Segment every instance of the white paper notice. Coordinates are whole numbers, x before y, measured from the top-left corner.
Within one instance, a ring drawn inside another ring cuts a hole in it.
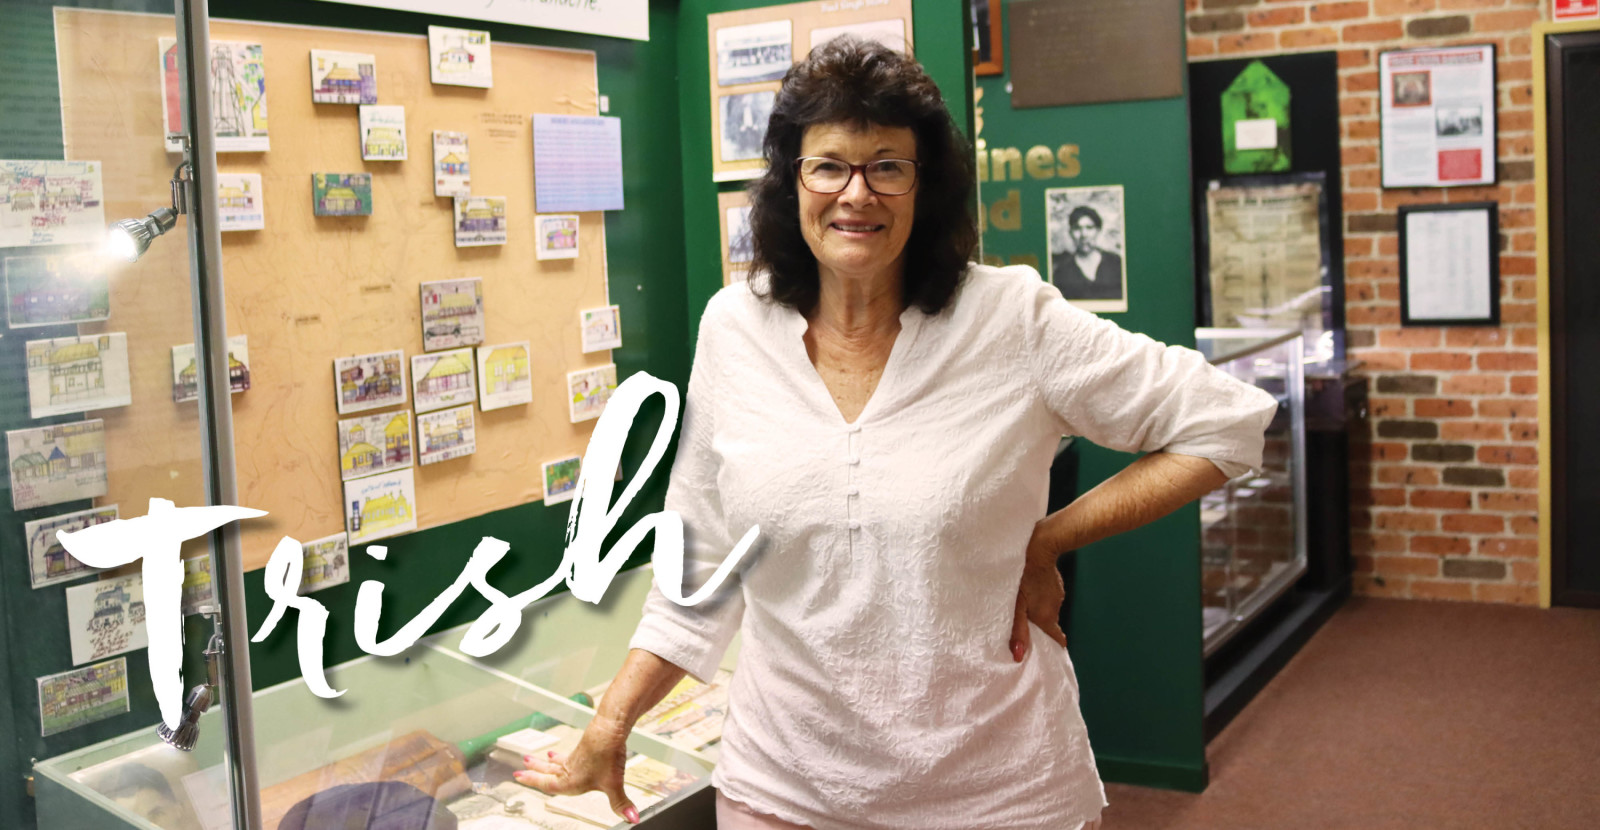
[[[532,118],[533,127],[536,201],[536,210],[540,213],[573,213],[590,211],[623,209],[623,188],[620,119],[615,117],[568,116],[535,114]]]
[[[1494,46],[1485,45],[1450,48],[1414,50],[1384,53],[1380,66],[1382,137],[1382,183],[1384,187],[1422,187],[1489,184],[1495,182],[1495,123]]]
[[[1406,213],[1407,313],[1412,320],[1437,320],[1442,321],[1486,319],[1491,315],[1489,214],[1485,211],[1442,211]]]
[[[1261,119],[1246,119],[1235,122],[1235,145],[1238,150],[1247,150],[1275,149],[1278,145],[1278,129],[1276,120],[1271,117]]]

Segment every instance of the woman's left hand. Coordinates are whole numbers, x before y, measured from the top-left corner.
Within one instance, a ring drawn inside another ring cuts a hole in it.
[[[1030,621],[1062,647],[1067,647],[1066,637],[1059,624],[1060,611],[1065,598],[1064,582],[1055,564],[1056,557],[1043,539],[1042,521],[1035,526],[1030,540],[1016,602],[1010,649],[1015,661],[1022,662],[1030,647]]]

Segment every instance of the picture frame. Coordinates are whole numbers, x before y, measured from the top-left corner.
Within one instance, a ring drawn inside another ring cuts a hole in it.
[[[1497,201],[1403,206],[1398,209],[1399,269],[1401,320],[1402,326],[1499,326],[1500,320],[1498,245],[1499,238]]]
[[[1496,46],[1491,43],[1381,51],[1379,55],[1379,129],[1381,184],[1382,188],[1465,187],[1497,184],[1497,83]]]
[[[972,7],[974,36],[973,67],[974,74],[978,76],[991,76],[1004,74],[1002,10],[1004,5],[998,0],[973,0]]]

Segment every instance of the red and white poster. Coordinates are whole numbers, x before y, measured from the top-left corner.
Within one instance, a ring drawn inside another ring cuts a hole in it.
[[[1495,49],[1487,45],[1385,52],[1380,56],[1381,136],[1382,183],[1384,187],[1433,187],[1494,184],[1496,175]]]
[[[1552,0],[1552,8],[1551,19],[1556,22],[1565,22],[1583,20],[1595,20],[1600,19],[1600,0]]]

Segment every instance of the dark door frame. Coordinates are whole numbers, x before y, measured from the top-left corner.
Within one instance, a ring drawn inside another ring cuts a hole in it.
[[[1566,377],[1569,364],[1565,338],[1568,332],[1564,315],[1567,273],[1566,204],[1566,152],[1570,149],[1565,139],[1564,82],[1561,64],[1570,49],[1600,47],[1600,29],[1584,31],[1547,31],[1543,33],[1544,62],[1541,70],[1545,81],[1547,185],[1547,301],[1549,334],[1549,410],[1550,454],[1545,460],[1550,466],[1549,520],[1550,544],[1550,600],[1552,605],[1600,607],[1600,592],[1569,587],[1570,546],[1565,519],[1569,514],[1567,454],[1568,445],[1567,420],[1564,416],[1567,401]]]

